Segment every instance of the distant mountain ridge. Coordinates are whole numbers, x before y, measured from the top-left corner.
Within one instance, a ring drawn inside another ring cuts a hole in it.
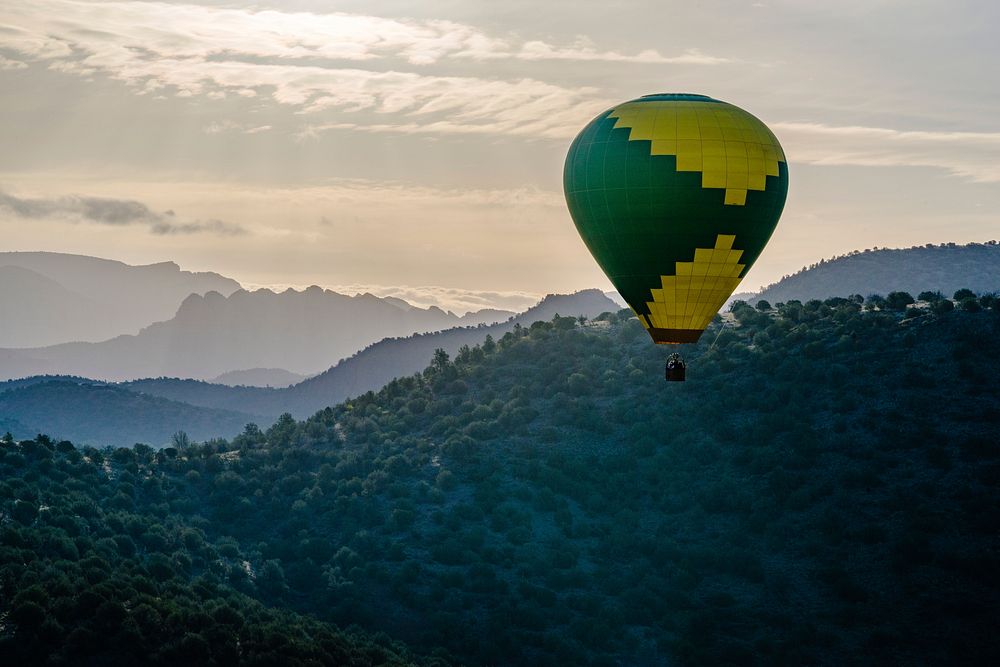
[[[433,333],[417,334],[403,338],[386,338],[341,361],[327,370],[298,384],[282,389],[247,387],[230,387],[191,380],[164,378],[143,379],[122,384],[130,389],[200,406],[229,410],[241,410],[275,417],[285,412],[302,417],[352,396],[379,389],[394,378],[407,376],[420,371],[429,363],[436,349],[443,349],[453,357],[463,345],[473,346],[482,343],[489,336],[497,339],[518,326],[526,327],[537,321],[546,321],[557,315],[594,317],[604,312],[617,312],[619,307],[595,288],[570,295],[548,295],[532,308],[507,321],[489,326],[461,327]]]
[[[186,422],[197,426],[187,431],[194,438],[229,437],[250,420],[266,427],[285,411],[304,417],[347,398],[380,388],[392,379],[424,370],[438,347],[454,356],[463,345],[475,346],[491,336],[497,339],[519,326],[526,328],[539,320],[551,320],[555,314],[592,317],[619,308],[596,289],[569,295],[550,295],[523,314],[498,324],[455,328],[441,332],[386,339],[370,346],[315,377],[284,389],[214,384],[192,379],[151,378],[116,384],[66,376],[40,376],[0,382],[0,414],[12,423],[31,424],[37,429],[63,437],[96,444],[129,444],[140,441],[160,446]],[[33,435],[18,433],[18,438]]]
[[[153,322],[170,318],[188,295],[213,291],[228,295],[241,287],[238,282],[215,273],[185,271],[172,262],[135,266],[116,261],[80,255],[44,252],[0,252],[0,347],[19,348],[46,346],[71,341],[100,341],[125,333],[133,333]]]
[[[906,290],[915,296],[922,291],[941,291],[949,296],[958,289],[968,288],[979,294],[1000,290],[1000,244],[992,240],[986,243],[928,245],[902,249],[878,248],[855,252],[811,265],[766,287],[748,299],[752,302],[762,299],[775,303],[796,299],[802,301],[852,294],[866,296]]]
[[[210,380],[211,383],[233,386],[270,387],[281,388],[306,380],[307,376],[276,368],[253,368],[226,372]]]
[[[97,343],[68,343],[31,349],[0,349],[0,380],[39,374],[67,374],[116,381],[163,376],[208,379],[235,370],[264,367],[281,369],[301,375],[312,375],[386,336],[401,336],[505,319],[511,315],[502,311],[468,314],[462,317],[436,307],[418,308],[397,299],[387,300],[368,294],[348,296],[314,286],[302,291],[290,289],[277,293],[264,289],[249,292],[239,288],[227,297],[215,291],[185,297],[173,318],[147,326],[135,335],[124,335]]]

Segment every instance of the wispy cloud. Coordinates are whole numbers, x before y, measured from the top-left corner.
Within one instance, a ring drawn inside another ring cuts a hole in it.
[[[0,214],[5,212],[21,219],[56,219],[79,223],[86,223],[113,226],[146,226],[155,235],[169,235],[201,233],[205,232],[226,235],[246,234],[244,227],[215,219],[205,220],[179,220],[172,210],[158,213],[139,201],[74,195],[51,198],[20,198],[0,190]]]
[[[24,69],[28,67],[27,63],[21,61],[10,59],[0,55],[0,70],[11,70]]]
[[[326,288],[342,294],[354,295],[368,293],[381,297],[395,297],[406,301],[412,305],[423,308],[434,306],[460,315],[484,309],[492,309],[521,312],[535,305],[543,298],[544,294],[522,291],[473,290],[452,287],[363,284],[328,285]],[[279,291],[289,288],[302,289],[305,285],[276,284],[260,285],[246,285],[247,289],[266,288]]]
[[[86,76],[102,74],[125,82],[142,94],[221,97],[228,95],[266,96],[301,113],[337,112],[344,120],[376,131],[469,132],[564,137],[605,103],[592,88],[569,88],[533,79],[502,80],[486,76],[433,76],[422,68],[446,60],[471,63],[501,59],[628,62],[656,64],[717,65],[729,60],[692,49],[672,56],[648,49],[633,54],[601,49],[584,38],[565,45],[488,34],[473,26],[442,20],[400,20],[344,13],[322,14],[248,10],[150,2],[72,2],[65,0],[37,0],[8,3],[0,11],[0,45],[26,59],[47,62],[50,69]],[[357,124],[349,114],[365,110],[396,120],[372,124],[370,114]],[[381,69],[360,69],[359,63],[380,64]],[[338,128],[335,123],[316,123],[316,128]]]
[[[272,129],[272,125],[259,125],[239,123],[229,120],[217,122],[212,122],[203,129],[206,134],[219,134],[227,132],[233,132],[245,134],[256,134],[268,131]]]
[[[541,41],[530,41],[523,44],[516,53],[499,53],[497,57],[513,57],[524,60],[564,60],[621,62],[655,64],[713,65],[732,62],[731,59],[704,54],[699,49],[689,49],[677,56],[666,56],[655,50],[644,50],[635,54],[626,54],[614,51],[600,51],[588,40],[583,40],[570,47],[560,47]]]
[[[976,182],[993,183],[1000,182],[1000,132],[960,132],[904,131],[886,128],[854,126],[835,126],[813,123],[789,122],[774,122],[769,124],[781,142],[790,161],[821,165],[837,165],[895,167],[932,167],[947,170],[953,174]]]

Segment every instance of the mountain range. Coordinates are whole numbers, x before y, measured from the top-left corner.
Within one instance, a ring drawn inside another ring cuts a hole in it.
[[[183,300],[190,295],[214,291],[227,296],[242,287],[238,282],[215,273],[185,271],[171,261],[142,266],[132,266],[122,262],[86,256],[45,252],[0,252],[0,348],[38,347],[73,341],[97,342],[125,333],[134,333],[144,326],[172,317]]]
[[[437,348],[455,356],[465,346],[479,345],[490,336],[496,339],[517,328],[529,328],[533,322],[548,320],[558,314],[591,317],[619,308],[598,290],[587,290],[570,295],[550,295],[523,314],[497,324],[459,327],[440,332],[385,339],[371,345],[316,376],[284,389],[216,384],[190,379],[150,378],[116,384],[77,376],[37,376],[0,383],[0,414],[18,427],[13,431],[18,437],[42,431],[82,442],[121,445],[144,442],[160,446],[168,442],[176,431],[185,429],[192,438],[203,439],[232,435],[235,426],[251,422],[267,425],[286,412],[303,417],[350,397],[380,388],[390,380],[418,372],[428,365]]]
[[[421,309],[398,299],[383,299],[367,293],[351,297],[314,286],[302,291],[290,289],[277,293],[264,289],[249,292],[239,288],[227,297],[215,291],[187,296],[171,319],[149,325],[134,335],[121,335],[103,342],[73,342],[38,348],[0,349],[0,380],[42,374],[66,374],[113,381],[162,376],[208,379],[233,371],[263,367],[276,368],[303,375],[314,374],[382,338],[495,322],[509,318],[513,313],[494,310],[470,313],[461,317],[433,306]]]

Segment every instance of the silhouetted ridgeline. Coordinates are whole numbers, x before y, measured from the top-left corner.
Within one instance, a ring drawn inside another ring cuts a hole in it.
[[[0,311],[4,318],[0,331],[0,348],[38,347],[73,341],[98,341],[122,334],[137,332],[141,327],[172,317],[183,300],[190,295],[214,291],[228,295],[241,287],[238,282],[215,273],[182,271],[173,261],[136,267],[116,261],[79,255],[45,252],[0,252]]]
[[[1000,423],[1000,313],[989,299],[986,307],[922,313],[867,309],[848,299],[832,299],[762,311],[737,306],[738,327],[710,333],[689,352],[689,382],[667,385],[662,379],[663,357],[633,317],[614,315],[582,328],[572,317],[532,324],[448,358],[440,353],[426,370],[297,422],[287,416],[265,431],[250,426],[234,438],[165,449],[93,450],[42,440],[0,445],[0,618],[0,658],[17,665],[53,653],[64,658],[159,649],[227,661],[236,647],[269,648],[272,662],[315,645],[314,625],[300,632],[301,615],[387,633],[427,654],[442,646],[468,665],[772,665],[999,664],[1000,642],[994,623],[1000,611],[1000,450],[995,446]],[[260,614],[287,614],[277,625]]]
[[[751,299],[764,298],[772,303],[792,300],[823,299],[837,295],[859,294],[863,296],[900,291],[910,291],[915,295],[923,291],[940,291],[949,295],[961,288],[968,288],[980,293],[1000,291],[1000,247],[995,240],[984,244],[973,243],[962,246],[953,243],[901,249],[876,249],[857,251],[812,265],[765,288]]]
[[[0,349],[0,378],[6,379],[38,374],[69,374],[116,381],[163,376],[209,379],[234,370],[263,367],[278,368],[304,375],[320,371],[381,338],[505,320],[510,315],[489,310],[484,316],[474,312],[461,317],[434,307],[419,309],[397,299],[383,299],[370,294],[350,296],[314,287],[299,291],[289,289],[277,294],[265,288],[251,292],[239,289],[227,297],[213,291],[204,295],[192,294],[183,300],[170,319],[150,324],[134,335],[123,335],[100,342],[77,342],[23,349]]]
[[[586,290],[570,295],[551,295],[524,313],[498,325],[458,328],[436,333],[387,339],[371,346],[320,375],[288,388],[278,389],[212,384],[195,380],[153,378],[112,385],[118,392],[103,391],[108,383],[71,376],[39,376],[0,383],[0,414],[21,420],[55,436],[96,445],[128,445],[139,441],[159,447],[167,444],[175,431],[184,430],[197,439],[228,436],[250,420],[267,427],[285,411],[302,418],[351,396],[378,389],[394,378],[422,371],[438,347],[454,354],[464,345],[475,345],[490,336],[499,337],[518,326],[528,326],[534,321],[551,319],[558,312],[592,316],[618,308],[597,290]],[[72,382],[72,386],[54,385],[49,389],[26,389],[31,385],[55,380]],[[123,389],[143,395],[141,399],[120,393]],[[26,438],[38,430],[14,433]]]

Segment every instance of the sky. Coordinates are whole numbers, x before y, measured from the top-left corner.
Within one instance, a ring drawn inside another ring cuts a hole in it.
[[[0,250],[41,250],[85,254],[140,264],[172,260],[186,269],[218,271],[248,286],[308,286],[399,295],[421,305],[437,304],[460,311],[488,306],[519,308],[547,293],[611,287],[576,234],[561,191],[563,161],[572,138],[591,118],[620,102],[654,92],[697,92],[736,104],[762,119],[777,135],[789,160],[790,188],[785,211],[770,244],[739,288],[752,291],[819,259],[859,249],[1000,238],[1000,96],[1000,3],[908,0],[634,2],[429,0],[413,1],[116,2],[5,0],[0,5]]]

